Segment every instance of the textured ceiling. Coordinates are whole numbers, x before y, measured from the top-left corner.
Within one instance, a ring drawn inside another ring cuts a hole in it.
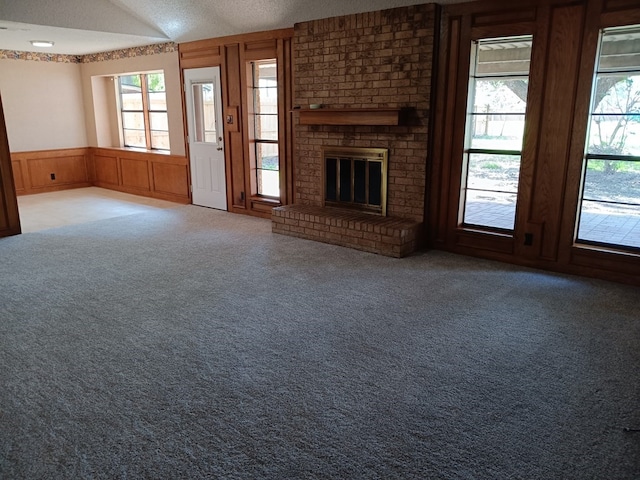
[[[297,22],[416,4],[420,0],[0,0],[0,49],[73,54],[84,54],[170,41],[183,42],[272,29],[291,27]],[[51,49],[43,49],[30,46],[29,40],[53,40],[56,45]],[[439,4],[458,3],[463,0],[438,0]]]

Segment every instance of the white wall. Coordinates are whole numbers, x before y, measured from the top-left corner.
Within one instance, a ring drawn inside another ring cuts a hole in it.
[[[181,155],[185,153],[179,61],[178,51],[153,55],[139,56],[81,64],[24,60],[0,59],[0,93],[3,99],[10,149],[13,152],[94,146],[119,147],[119,131],[112,77],[121,74],[164,70],[167,101],[170,145],[172,154]]]
[[[115,109],[115,98],[112,87],[108,85],[111,76],[132,73],[155,71],[164,71],[167,102],[170,146],[172,155],[185,155],[185,142],[183,126],[182,99],[178,51],[152,55],[140,56],[81,64],[80,68],[84,97],[84,105],[87,128],[87,139],[89,146],[116,147],[120,145],[113,144],[118,135],[117,117],[114,113]]]
[[[117,117],[114,123],[113,114],[117,116],[116,106],[115,87],[113,77],[109,76],[96,76],[91,78],[92,98],[95,114],[95,120],[96,146],[103,147],[110,147],[119,146],[120,142],[117,126]],[[112,111],[113,115],[109,115]]]
[[[72,63],[49,62],[7,59],[0,59],[0,92],[3,102],[10,149],[12,152],[83,147],[87,146],[80,65]]]

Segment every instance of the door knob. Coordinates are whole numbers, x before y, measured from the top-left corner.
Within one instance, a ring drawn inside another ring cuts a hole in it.
[[[219,151],[222,151],[223,149],[223,147],[217,147],[218,152]]]

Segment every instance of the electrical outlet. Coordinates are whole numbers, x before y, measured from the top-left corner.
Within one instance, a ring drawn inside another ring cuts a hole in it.
[[[526,246],[532,246],[533,244],[533,240],[534,236],[533,233],[525,233],[524,244]]]
[[[55,173],[51,173],[50,176],[51,180],[55,180],[56,178]]]

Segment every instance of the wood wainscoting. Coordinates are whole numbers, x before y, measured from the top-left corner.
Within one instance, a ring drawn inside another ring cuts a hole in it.
[[[191,202],[189,186],[189,177],[188,162],[185,156],[153,153],[114,148],[92,148],[91,164],[94,176],[93,185],[104,188],[186,204]]]
[[[34,194],[82,187],[95,186],[185,204],[190,203],[188,162],[185,156],[146,152],[119,148],[85,147],[81,148],[48,150],[11,153],[13,174],[17,195]]]
[[[12,166],[17,195],[41,193],[74,188],[91,186],[92,182],[89,173],[89,164],[88,159],[90,152],[88,148],[75,148],[71,149],[60,149],[11,153]]]

